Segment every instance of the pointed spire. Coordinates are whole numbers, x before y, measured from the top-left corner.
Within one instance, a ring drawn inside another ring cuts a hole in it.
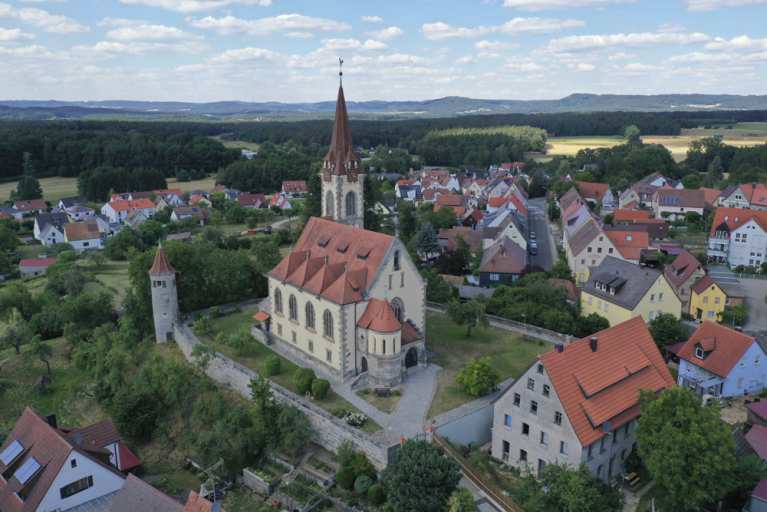
[[[324,159],[325,164],[323,168],[333,168],[332,173],[336,175],[347,175],[347,166],[352,166],[355,161],[357,170],[361,167],[361,160],[354,151],[344,93],[342,85],[340,85],[338,95],[331,141],[330,150]]]
[[[153,276],[166,276],[173,275],[177,272],[171,265],[165,252],[162,247],[160,241],[159,245],[152,268],[150,269],[149,274]]]

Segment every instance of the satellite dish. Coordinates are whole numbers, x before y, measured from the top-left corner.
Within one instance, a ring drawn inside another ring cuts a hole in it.
[[[221,503],[217,503],[219,502],[212,504],[211,508],[211,512],[220,512],[222,508],[222,507]]]
[[[603,431],[607,433],[608,431],[609,433],[610,429],[611,426],[609,421],[605,421],[603,424]]]
[[[73,439],[75,443],[79,444],[81,443],[83,439],[82,435],[78,434],[76,435],[75,435]]]

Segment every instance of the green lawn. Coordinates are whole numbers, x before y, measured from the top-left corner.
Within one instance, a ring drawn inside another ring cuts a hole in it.
[[[253,308],[234,314],[225,316],[213,321],[213,336],[199,336],[200,341],[213,347],[221,353],[298,395],[298,391],[292,381],[293,374],[299,367],[259,342],[255,342],[251,349],[245,351],[241,354],[227,345],[216,343],[214,339],[219,332],[230,334],[244,327],[249,330],[251,326],[257,323],[252,317],[259,309]],[[331,390],[323,400],[314,400],[315,404],[330,412],[339,407],[351,412],[362,412]],[[278,355],[281,360],[281,371],[278,375],[270,376],[265,372],[264,361],[269,355]],[[369,434],[376,432],[382,428],[369,417],[362,430]]]
[[[54,206],[63,197],[78,196],[77,185],[77,178],[49,177],[51,178],[40,178],[39,182],[43,191],[43,199],[50,202]],[[0,199],[5,200],[9,199],[11,190],[17,189],[18,182],[0,184]]]
[[[386,414],[391,414],[396,409],[397,405],[402,398],[402,395],[398,396],[392,395],[387,396],[383,395],[375,395],[370,388],[367,388],[368,394],[363,392],[367,390],[361,390],[356,393],[359,397],[371,404],[378,409]],[[401,393],[404,391],[404,387],[398,391]]]
[[[520,335],[511,331],[494,327],[473,329],[471,337],[466,337],[467,327],[457,327],[445,314],[427,311],[426,316],[426,348],[438,355],[429,361],[444,368],[437,373],[437,388],[427,416],[431,418],[460,406],[477,398],[459,390],[455,380],[460,370],[471,359],[490,357],[496,370],[501,374],[500,381],[513,377],[517,378],[535,359],[537,355],[548,352],[554,348],[551,342],[534,343],[523,341]]]
[[[679,370],[676,368],[669,367],[669,370],[675,382],[679,381],[678,380],[678,374]]]

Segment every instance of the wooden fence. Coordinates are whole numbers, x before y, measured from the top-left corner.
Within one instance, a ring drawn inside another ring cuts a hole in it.
[[[460,464],[460,468],[464,475],[472,481],[483,492],[506,512],[524,512],[524,510],[485,477],[475,469],[460,455],[456,451],[451,445],[435,432],[434,437],[435,443],[445,448],[446,454],[450,456]]]

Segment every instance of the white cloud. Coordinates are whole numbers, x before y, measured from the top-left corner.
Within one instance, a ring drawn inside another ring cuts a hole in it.
[[[608,60],[613,61],[625,60],[637,58],[639,56],[631,54],[627,54],[623,52],[619,52],[615,54],[608,57]]]
[[[667,62],[675,64],[683,63],[702,62],[728,62],[737,56],[726,54],[710,54],[699,52],[694,52],[689,54],[673,56],[668,59]]]
[[[47,1],[58,2],[63,2],[66,0],[18,0],[22,2],[37,3],[42,3]]]
[[[651,65],[640,63],[632,63],[626,65],[624,69],[627,71],[640,72],[652,71],[656,71],[660,69],[658,66]]]
[[[457,64],[461,64],[472,63],[476,62],[476,60],[472,55],[468,54],[463,57],[456,59],[455,62]]]
[[[72,47],[72,53],[93,58],[111,58],[121,55],[144,55],[167,54],[181,54],[192,55],[209,51],[213,48],[210,45],[196,41],[188,41],[172,43],[150,42],[131,42],[127,43],[110,41],[102,41],[92,45],[80,45]]]
[[[674,33],[661,34],[655,33],[635,33],[621,34],[603,35],[571,36],[552,40],[544,48],[551,52],[563,52],[596,51],[602,50],[609,51],[624,47],[631,48],[648,48],[666,45],[682,45],[703,43],[712,40],[709,36],[699,33],[686,34]]]
[[[501,67],[502,70],[510,71],[514,71],[516,72],[521,71],[526,72],[539,71],[544,69],[544,67],[532,62],[525,63],[517,62],[510,62]]]
[[[320,68],[331,63],[337,64],[337,59],[340,52],[345,55],[344,60],[348,63],[357,64],[371,62],[370,58],[360,59],[359,54],[388,50],[388,46],[383,42],[372,40],[368,40],[363,43],[358,40],[352,39],[325,39],[321,41],[322,47],[304,56],[298,55],[293,55],[288,58],[287,64],[288,68]]]
[[[554,10],[561,9],[568,9],[578,7],[586,7],[606,3],[620,2],[622,0],[504,0],[504,7],[512,7],[519,10],[526,11]]]
[[[484,59],[497,59],[504,58],[504,55],[500,54],[501,53],[489,52],[478,52],[477,57]]]
[[[106,17],[96,23],[97,26],[114,26],[119,27],[139,25],[147,24],[147,22],[142,20],[133,20],[122,18],[114,18]]]
[[[384,21],[381,17],[377,16],[361,16],[362,21],[369,22],[382,22]]]
[[[544,35],[559,32],[564,28],[578,27],[582,27],[586,25],[584,21],[570,19],[566,20],[550,18],[535,18],[516,18],[504,24],[497,28],[500,32],[511,35]]]
[[[767,0],[687,0],[685,2],[688,6],[688,11],[696,12],[700,12],[716,10],[728,7],[738,7],[746,5],[760,4],[767,2]]]
[[[396,39],[400,37],[405,34],[404,30],[397,27],[393,26],[386,29],[365,32],[365,36],[366,35],[373,37],[380,40],[391,40]]]
[[[223,35],[242,34],[261,36],[275,32],[286,33],[304,33],[333,32],[349,30],[353,28],[346,23],[296,14],[287,14],[275,17],[252,20],[244,20],[229,15],[222,18],[207,17],[199,20],[191,18],[187,19],[188,24],[197,28],[212,29]]]
[[[506,50],[512,50],[517,49],[521,46],[517,44],[508,43],[504,42],[492,42],[485,40],[478,42],[474,45],[476,49],[486,51],[492,51],[494,52]]]
[[[112,30],[107,33],[107,38],[119,41],[154,41],[158,42],[163,41],[204,39],[203,37],[179,29],[174,27],[169,27],[162,25],[141,25],[133,27],[126,27]]]
[[[380,55],[376,60],[376,62],[384,64],[402,64],[406,63],[423,64],[428,64],[432,62],[431,60],[416,56],[405,54],[401,54],[398,53],[390,55]]]
[[[228,50],[207,60],[210,62],[217,63],[225,63],[249,61],[277,61],[283,57],[280,54],[269,50],[258,48],[249,47],[247,48],[232,50]]]
[[[0,42],[6,43],[11,42],[24,42],[32,40],[36,37],[34,34],[23,33],[20,29],[8,29],[0,28]]]
[[[138,4],[162,8],[171,11],[185,13],[189,13],[215,10],[237,3],[249,6],[255,5],[268,6],[272,5],[272,0],[120,0],[121,3],[130,4]]]
[[[18,15],[21,20],[34,26],[43,28],[44,31],[49,32],[63,34],[81,32],[86,32],[91,29],[84,26],[78,21],[72,18],[60,15],[52,15],[48,12],[40,9],[32,8],[23,8],[18,11]]]
[[[586,63],[579,63],[575,68],[576,71],[592,71],[596,69],[594,65]]]
[[[667,33],[682,32],[689,31],[688,28],[677,24],[673,25],[669,23],[664,23],[666,24],[661,25],[656,32],[661,33]]]
[[[751,39],[748,35],[743,35],[734,38],[728,41],[722,38],[715,38],[713,42],[706,44],[704,48],[707,50],[716,51],[747,52],[755,52],[767,50],[767,38],[763,39]]]
[[[454,27],[442,22],[436,22],[438,23],[424,24],[420,30],[427,39],[440,41],[457,38],[467,38],[480,37],[489,33],[490,29],[486,27],[482,26],[474,29]]]

